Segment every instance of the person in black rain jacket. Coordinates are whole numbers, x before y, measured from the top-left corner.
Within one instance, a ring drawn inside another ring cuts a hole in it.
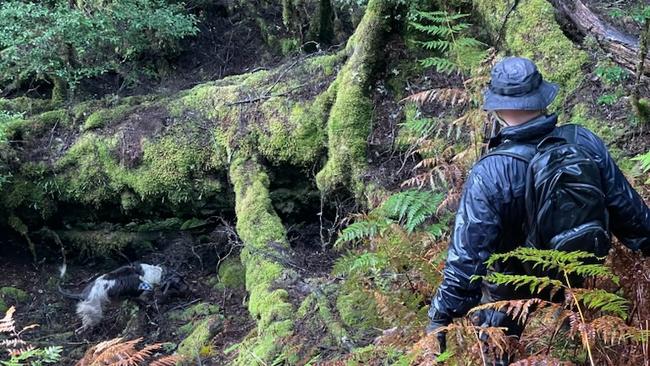
[[[430,323],[426,330],[430,332],[447,325],[455,318],[464,316],[473,307],[482,303],[523,297],[509,288],[501,288],[470,280],[475,275],[485,275],[488,269],[484,263],[492,254],[511,251],[526,241],[525,227],[526,211],[524,198],[527,163],[513,157],[502,155],[492,155],[484,158],[474,165],[467,179],[457,214],[444,272],[444,278],[432,300],[429,312]],[[557,94],[558,86],[544,80],[533,62],[525,58],[509,57],[496,64],[492,70],[490,84],[485,93],[484,109],[492,113],[504,128],[491,140],[488,146],[497,146],[504,141],[521,142],[536,141],[556,129],[557,115],[544,113]],[[588,129],[578,126],[576,142],[584,148],[600,169],[611,231],[624,245],[633,250],[641,250],[646,256],[650,254],[650,210],[643,200],[626,179],[610,155],[603,141]],[[508,327],[507,334],[519,336],[523,328],[500,311],[487,310],[480,312],[474,321],[483,326]],[[521,270],[510,264],[494,269],[500,272],[515,273]],[[444,332],[439,332],[438,337],[444,349]]]

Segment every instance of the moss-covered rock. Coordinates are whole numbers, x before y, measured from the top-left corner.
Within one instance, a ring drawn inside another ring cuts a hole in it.
[[[57,232],[62,242],[73,247],[77,250],[79,255],[93,257],[105,257],[128,248],[137,252],[142,253],[153,249],[152,240],[156,237],[153,234],[132,232],[113,225],[106,225],[94,228],[62,230]]]
[[[0,98],[0,110],[16,113],[23,113],[28,116],[44,112],[53,109],[56,105],[51,100],[30,98],[28,97],[19,97],[10,99]]]
[[[82,130],[86,131],[107,126],[113,123],[118,122],[124,118],[129,115],[130,112],[134,110],[134,107],[127,105],[120,105],[112,108],[102,109],[96,111],[89,115],[82,126]]]
[[[230,257],[220,263],[218,270],[219,282],[222,285],[226,288],[237,288],[245,286],[246,275],[244,266],[243,266],[238,258]]]
[[[223,326],[221,318],[217,316],[211,316],[198,324],[194,329],[190,335],[181,342],[178,348],[177,353],[184,358],[182,364],[187,365],[194,365],[196,360],[205,358],[210,356],[209,351],[212,349],[209,346],[211,339],[222,330]]]
[[[551,109],[562,107],[567,98],[579,85],[583,81],[584,75],[582,67],[588,59],[587,53],[579,49],[565,36],[555,18],[555,12],[551,3],[545,0],[528,0],[519,2],[516,9],[510,16],[504,30],[505,36],[503,40],[505,48],[509,54],[529,58],[535,61],[545,78],[560,85],[561,89],[556,101],[552,104]],[[503,0],[474,0],[473,5],[495,40],[505,15],[512,6],[510,2]]]

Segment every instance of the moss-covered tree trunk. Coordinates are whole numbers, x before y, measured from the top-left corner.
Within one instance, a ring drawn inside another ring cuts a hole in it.
[[[328,135],[328,160],[325,166],[317,175],[317,184],[321,191],[328,192],[342,185],[353,191],[359,198],[365,189],[361,177],[367,166],[367,139],[371,130],[373,116],[372,87],[378,69],[382,61],[385,36],[390,29],[391,16],[395,10],[395,5],[392,1],[378,0],[371,0],[368,4],[364,17],[346,46],[346,52],[350,57],[330,88],[336,92],[336,98],[329,117],[327,129]]]
[[[238,363],[242,365],[255,365],[273,361],[283,349],[281,340],[292,335],[293,325],[292,316],[295,310],[288,299],[289,295],[280,283],[288,278],[294,278],[298,275],[286,266],[288,260],[287,253],[289,249],[284,226],[272,207],[268,189],[270,183],[268,176],[256,158],[237,153],[230,167],[230,175],[236,196],[237,231],[244,245],[241,255],[242,262],[246,269],[246,287],[249,293],[248,308],[252,317],[257,321],[256,337],[242,344],[239,354]]]

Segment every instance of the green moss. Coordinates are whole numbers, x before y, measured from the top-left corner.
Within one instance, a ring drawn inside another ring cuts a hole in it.
[[[117,145],[117,139],[99,136],[92,134],[86,134],[79,138],[76,142],[56,164],[57,178],[57,184],[61,189],[61,199],[65,201],[76,202],[87,205],[99,206],[105,202],[120,200],[120,192],[124,186],[124,179],[118,179],[123,171],[111,152]]]
[[[130,187],[144,199],[153,196],[166,196],[172,203],[181,203],[190,201],[194,198],[195,188],[193,176],[208,169],[208,164],[210,157],[210,149],[198,149],[189,141],[188,136],[171,136],[163,137],[154,142],[146,142],[143,147],[144,153],[142,165],[125,176],[125,180]],[[221,187],[212,185],[213,191],[207,191],[207,197],[212,197],[221,191]]]
[[[510,17],[505,30],[505,48],[513,55],[530,58],[535,61],[545,78],[560,85],[561,89],[557,99],[552,105],[550,109],[563,107],[566,97],[572,93],[582,81],[584,77],[582,67],[588,59],[587,53],[578,49],[564,34],[555,20],[555,12],[553,7],[547,0],[528,0],[519,3],[515,11]],[[487,27],[495,38],[505,14],[512,5],[506,0],[478,0],[474,2],[476,9],[485,21]]]
[[[366,336],[374,330],[382,326],[382,321],[379,317],[374,298],[362,290],[352,286],[346,286],[344,291],[341,292],[336,301],[336,307],[343,324],[350,329],[354,331],[354,336],[358,337],[362,337]]]
[[[261,108],[267,122],[265,131],[261,132],[259,138],[259,151],[268,159],[275,162],[289,162],[295,165],[306,166],[313,164],[323,151],[326,143],[325,128],[332,101],[331,94],[326,92],[320,95],[312,102],[296,103],[291,106],[284,103],[277,105],[265,102]],[[286,119],[279,116],[290,116]]]
[[[0,300],[0,315],[4,313],[5,313],[8,308],[8,307],[5,302],[1,299]]]
[[[295,38],[283,38],[279,40],[281,54],[285,56],[289,55],[292,53],[297,51],[300,44],[300,43],[299,39]]]
[[[15,302],[19,303],[27,301],[31,298],[28,293],[20,289],[13,287],[2,287],[0,290],[0,296],[4,300],[12,300]]]
[[[180,310],[172,312],[169,316],[170,320],[187,322],[207,317],[207,316],[214,315],[219,313],[220,309],[218,305],[212,304],[205,302],[200,302],[184,310]]]
[[[196,149],[191,140],[192,134],[171,133],[154,141],[144,141],[143,146],[143,155],[141,164],[137,168],[129,169],[119,163],[114,152],[119,144],[116,137],[102,137],[89,133],[79,138],[62,159],[57,162],[58,186],[62,188],[62,200],[97,206],[107,202],[122,202],[125,209],[132,209],[141,201],[158,199],[176,206],[190,202],[213,200],[223,191],[220,182],[203,176],[213,168],[210,149]],[[127,188],[138,196],[139,200],[128,195],[123,202],[121,194]]]
[[[230,116],[236,114],[237,110],[226,105],[237,101],[239,85],[236,82],[241,80],[241,76],[236,78],[227,78],[217,83],[209,83],[199,85],[188,91],[182,93],[180,98],[171,101],[167,107],[169,112],[172,117],[180,117],[187,113],[198,113],[201,117],[214,120],[226,120]],[[245,75],[253,75],[258,73]]]
[[[154,245],[149,241],[153,238],[143,234],[128,231],[124,231],[114,227],[109,226],[104,228],[99,228],[92,230],[74,230],[56,231],[60,238],[65,244],[70,245],[79,251],[79,255],[91,257],[105,257],[123,250],[128,247],[141,252],[152,250]]]
[[[387,365],[407,365],[410,363],[397,363],[402,355],[403,352],[398,351],[389,346],[379,346],[372,344],[367,346],[354,349],[345,363],[345,366],[359,366],[371,364],[376,360],[382,360],[382,364]]]
[[[310,73],[321,73],[326,76],[330,76],[335,75],[339,68],[342,63],[347,57],[345,52],[339,52],[331,54],[315,57],[311,59],[307,60],[307,66]]]
[[[640,98],[638,102],[637,109],[638,107],[638,114],[637,118],[638,118],[640,123],[642,124],[646,124],[650,123],[650,99],[646,98]]]
[[[197,325],[189,336],[181,342],[178,348],[177,353],[185,358],[184,364],[193,365],[198,355],[200,355],[203,348],[208,345],[210,341],[215,335],[215,329],[221,320],[219,317],[213,316],[206,319]]]
[[[245,269],[238,258],[228,258],[220,263],[218,271],[219,281],[224,286],[227,288],[239,288],[245,286]]]
[[[231,164],[230,176],[234,186],[236,197],[237,231],[244,244],[241,257],[246,269],[246,287],[250,296],[248,307],[252,317],[257,320],[258,337],[251,345],[250,353],[255,355],[253,364],[272,361],[282,347],[278,340],[291,334],[293,325],[292,316],[294,311],[293,307],[288,301],[288,293],[283,289],[277,289],[276,283],[289,273],[276,259],[272,261],[268,258],[283,257],[282,248],[288,248],[285,228],[272,207],[268,190],[269,180],[261,165],[254,159],[247,159],[242,156],[236,156]],[[237,363],[243,365],[250,361],[251,355],[241,351]]]
[[[158,221],[151,221],[136,225],[131,229],[135,232],[143,232],[166,231],[172,231],[179,230],[183,222],[180,218],[169,218],[164,220]]]
[[[127,105],[119,105],[114,107],[103,109],[101,109],[90,114],[83,124],[82,129],[84,131],[100,128],[119,122],[127,117],[134,109],[134,107]]]
[[[0,98],[0,110],[3,110],[16,113],[25,113],[27,116],[42,113],[53,108],[55,106],[50,100],[30,98],[28,97],[18,97],[10,99]]]
[[[320,190],[327,192],[332,190],[341,184],[360,196],[364,189],[360,179],[366,168],[366,145],[371,126],[373,103],[370,97],[369,88],[373,80],[374,71],[380,61],[383,37],[389,29],[389,13],[393,5],[390,1],[372,0],[368,3],[363,20],[348,42],[346,49],[350,57],[330,88],[337,95],[328,119],[328,160],[325,166],[317,175],[317,183]]]
[[[609,123],[597,119],[591,116],[589,112],[590,108],[587,104],[581,103],[575,106],[572,110],[568,122],[581,125],[589,129],[598,135],[607,145],[611,145],[624,136],[626,131],[619,125]]]
[[[71,119],[69,117],[66,111],[62,109],[57,110],[48,111],[29,118],[15,118],[9,121],[4,122],[2,128],[8,139],[13,139],[28,140],[34,138],[40,137],[47,133],[49,134],[55,126],[68,126]]]
[[[3,189],[3,193],[0,197],[0,204],[10,212],[20,208],[28,208],[28,212],[32,212],[44,219],[49,219],[58,211],[53,197],[58,193],[58,188],[53,179],[48,172],[48,167],[43,163],[26,163],[20,167],[18,173],[14,172],[14,176],[8,184]]]

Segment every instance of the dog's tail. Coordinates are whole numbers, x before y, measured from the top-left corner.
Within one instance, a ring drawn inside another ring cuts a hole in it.
[[[57,285],[59,293],[68,298],[76,300],[84,300],[84,296],[81,294],[79,294],[73,293],[63,289],[60,285]]]

